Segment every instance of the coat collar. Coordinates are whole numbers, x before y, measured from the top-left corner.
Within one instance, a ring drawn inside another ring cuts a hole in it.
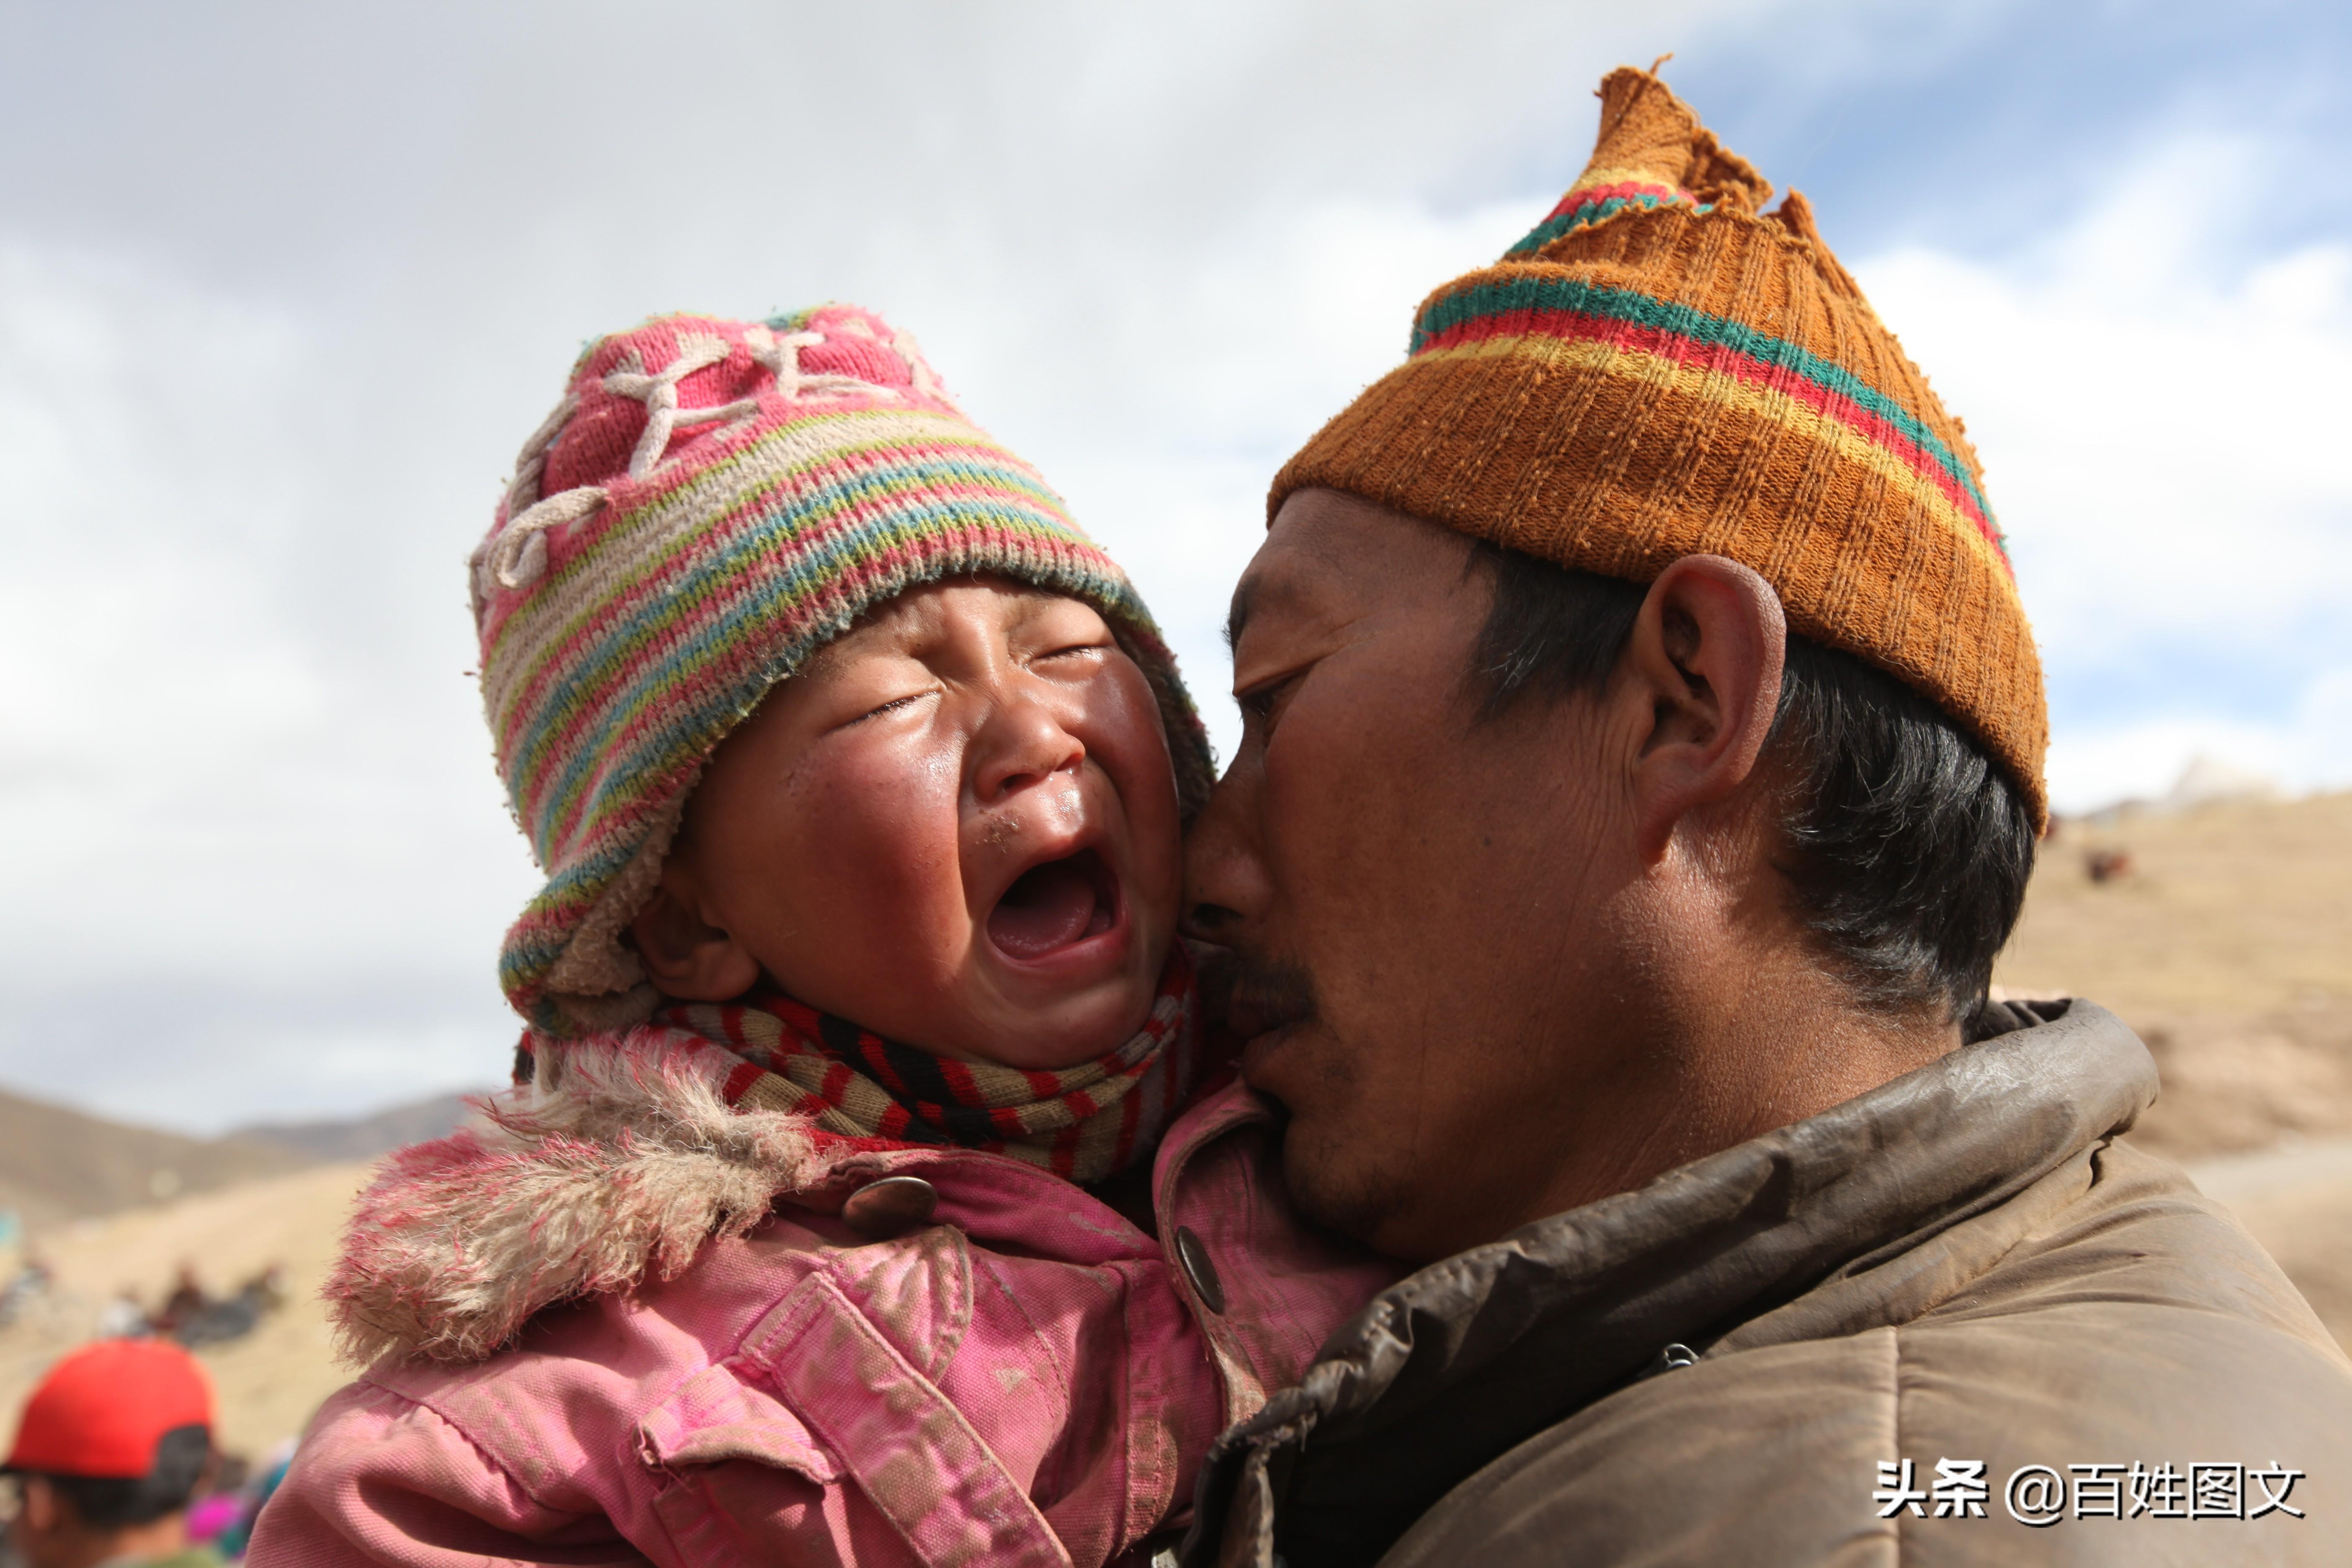
[[[387,1156],[360,1199],[323,1292],[344,1358],[365,1364],[387,1353],[452,1363],[477,1363],[512,1342],[533,1316],[552,1305],[677,1277],[714,1237],[742,1236],[764,1221],[777,1203],[834,1214],[851,1192],[885,1175],[920,1175],[939,1188],[940,1215],[979,1239],[1033,1242],[1038,1210],[1070,1206],[1071,1184],[1040,1164],[992,1151],[835,1136],[804,1111],[730,1093],[745,1064],[732,1052],[671,1029],[642,1028],[568,1043],[539,1062],[531,1081],[477,1103],[482,1123]],[[1160,1242],[1107,1205],[1088,1196],[1089,1224],[1059,1232],[1055,1256],[1083,1266],[1160,1257]],[[1267,1111],[1236,1084],[1181,1113],[1167,1142],[1187,1152]]]
[[[764,1217],[776,1195],[823,1184],[836,1163],[806,1118],[774,1112],[737,1113],[722,1097],[731,1060],[723,1051],[657,1048],[644,1029],[576,1043],[538,1071],[533,1081],[477,1103],[486,1123],[389,1155],[361,1198],[323,1292],[344,1356],[364,1363],[388,1352],[459,1363],[482,1359],[509,1342],[533,1315],[555,1302],[676,1275],[714,1234],[742,1234]]]
[[[1670,1342],[1706,1349],[1829,1281],[1863,1275],[2013,1199],[2132,1123],[2156,1095],[2156,1068],[2144,1046],[2112,1014],[2078,1001],[2035,1008],[2006,1004],[2005,1031],[1827,1111],[1666,1173],[1643,1188],[1559,1215],[1418,1271],[1383,1293],[1331,1339],[1300,1382],[1219,1438],[1205,1469],[1186,1562],[1269,1563],[1277,1542],[1292,1567],[1370,1561],[1440,1497],[1495,1457],[1654,1366]],[[1855,1293],[1848,1317],[1885,1309],[1901,1294],[1883,1286]]]

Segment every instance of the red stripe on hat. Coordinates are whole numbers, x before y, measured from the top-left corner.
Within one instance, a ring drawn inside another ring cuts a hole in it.
[[[1517,310],[1470,320],[1430,336],[1421,353],[1506,338],[1533,337],[1601,342],[1675,364],[1686,365],[1786,395],[1823,417],[1846,426],[1894,456],[1943,494],[1980,534],[1998,544],[1999,534],[1964,487],[1931,453],[1880,416],[1787,366],[1768,363],[1728,344],[1702,343],[1684,334],[1580,311]]]

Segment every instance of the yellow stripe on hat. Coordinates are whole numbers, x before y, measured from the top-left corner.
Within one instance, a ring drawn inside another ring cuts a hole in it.
[[[1423,353],[1416,364],[1485,359],[1534,360],[1549,369],[1598,374],[1703,401],[1712,405],[1776,423],[1794,435],[1827,446],[1843,461],[1861,466],[1887,483],[1908,501],[1918,502],[1934,521],[1964,539],[1971,552],[1994,571],[2007,574],[2007,563],[1972,520],[1951,501],[1948,494],[1881,445],[1780,390],[1710,369],[1603,342],[1562,339],[1544,333],[1493,338]]]

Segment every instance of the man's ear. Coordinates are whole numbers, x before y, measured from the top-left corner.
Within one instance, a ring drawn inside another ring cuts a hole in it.
[[[725,930],[706,919],[705,901],[697,874],[689,859],[675,854],[664,866],[656,890],[633,919],[629,929],[637,955],[656,988],[666,995],[687,1001],[727,1001],[750,989],[760,979],[760,963]]]
[[[1632,675],[1633,697],[1648,705],[1647,727],[1633,761],[1636,827],[1645,864],[1663,858],[1676,825],[1690,810],[1729,797],[1751,776],[1778,709],[1782,676],[1787,626],[1776,590],[1751,569],[1722,556],[1693,555],[1675,560],[1650,586],[1620,667]]]

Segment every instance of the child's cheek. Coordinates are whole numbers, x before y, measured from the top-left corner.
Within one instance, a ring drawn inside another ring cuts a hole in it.
[[[1134,842],[1137,869],[1160,885],[1141,889],[1173,910],[1181,850],[1173,776],[1164,726],[1155,698],[1140,670],[1123,658],[1108,669],[1090,693],[1086,717],[1088,748],[1100,763],[1117,792]]]
[[[921,733],[861,737],[859,745],[840,747],[809,793],[811,808],[799,837],[804,860],[819,872],[812,885],[827,889],[841,927],[868,952],[906,953],[910,942],[935,963],[947,955],[936,951],[944,944],[959,951],[966,936],[959,845],[961,768]]]
[[[1073,707],[1064,714],[1064,722],[1125,795],[1133,783],[1167,765],[1167,749],[1156,701],[1142,673],[1123,656],[1107,662],[1099,673],[1075,694]]]

